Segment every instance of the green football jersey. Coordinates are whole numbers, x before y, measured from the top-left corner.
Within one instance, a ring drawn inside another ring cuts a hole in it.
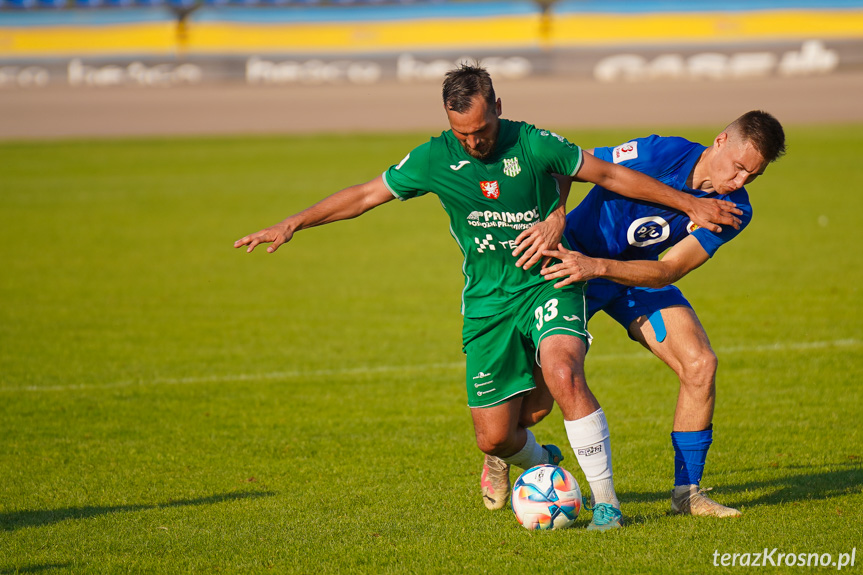
[[[485,317],[499,313],[527,290],[546,282],[540,274],[538,265],[527,271],[515,266],[517,258],[512,256],[516,236],[545,218],[559,205],[559,187],[551,174],[576,175],[583,161],[582,150],[562,137],[529,124],[501,119],[496,147],[491,157],[484,161],[471,157],[449,130],[412,150],[400,163],[389,168],[383,175],[384,183],[399,200],[407,200],[430,192],[437,195],[450,219],[450,231],[464,255],[465,285],[462,296],[462,313],[468,317]]]

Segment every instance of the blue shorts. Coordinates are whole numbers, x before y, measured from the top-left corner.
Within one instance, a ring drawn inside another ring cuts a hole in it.
[[[647,316],[657,335],[658,342],[664,340],[665,326],[658,311],[673,306],[680,305],[688,307],[692,307],[679,289],[674,286],[669,286],[658,289],[626,286],[612,281],[600,278],[588,281],[586,293],[589,318],[599,311],[604,311],[627,330],[633,321],[643,316]]]

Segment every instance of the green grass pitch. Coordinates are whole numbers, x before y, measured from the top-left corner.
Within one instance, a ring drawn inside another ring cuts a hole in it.
[[[587,360],[588,380],[606,410],[611,430],[616,484],[629,525],[618,533],[586,533],[587,511],[570,531],[533,533],[518,526],[510,511],[487,512],[478,494],[480,464],[464,395],[459,312],[460,256],[435,198],[390,203],[358,219],[303,232],[273,255],[232,249],[233,240],[271,224],[344,186],[373,178],[429,134],[0,143],[0,573],[352,573],[577,573],[703,573],[741,569],[715,567],[716,553],[832,554],[856,552],[855,573],[863,562],[863,451],[860,215],[863,211],[863,126],[823,127],[790,126],[788,154],[750,187],[756,216],[750,228],[680,284],[698,311],[720,359],[715,437],[704,480],[718,500],[742,508],[744,517],[730,521],[668,516],[672,476],[669,434],[677,387],[672,372],[633,343],[604,315],[590,323],[596,340]],[[535,429],[539,441],[563,446],[567,466],[585,488],[557,411]],[[615,144],[639,133],[557,130],[584,147]],[[709,142],[712,129],[662,130]],[[798,574],[807,568],[777,566],[769,572]],[[576,187],[571,205],[588,189]]]

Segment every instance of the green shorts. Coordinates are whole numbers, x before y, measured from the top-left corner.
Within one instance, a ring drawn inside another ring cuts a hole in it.
[[[535,388],[533,373],[534,365],[539,363],[538,352],[541,340],[550,334],[568,334],[579,338],[589,344],[590,337],[587,331],[587,314],[584,282],[558,289],[550,281],[517,300],[505,311],[497,315],[480,318],[464,317],[463,338],[463,350],[466,355],[466,382],[469,407],[490,407],[504,402]]]

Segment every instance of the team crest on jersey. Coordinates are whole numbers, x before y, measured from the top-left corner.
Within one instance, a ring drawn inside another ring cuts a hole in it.
[[[613,163],[618,164],[624,161],[638,158],[637,142],[630,142],[618,146],[614,148],[612,153]]]
[[[490,199],[498,199],[500,195],[499,185],[497,181],[481,181],[480,186],[481,190],[484,196]]]
[[[504,168],[503,170],[505,174],[510,177],[514,177],[521,172],[521,168],[518,162],[518,157],[514,157],[510,159],[504,159]]]
[[[687,224],[687,225],[686,229],[689,234],[693,233],[696,230],[700,228],[700,226],[691,221]]]

